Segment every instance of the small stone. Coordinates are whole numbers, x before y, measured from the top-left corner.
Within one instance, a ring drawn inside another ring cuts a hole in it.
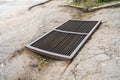
[[[0,65],[3,69],[4,65],[4,64],[0,64]]]
[[[81,14],[83,16],[86,14]]]
[[[39,65],[37,64],[32,64],[31,67],[37,67]]]

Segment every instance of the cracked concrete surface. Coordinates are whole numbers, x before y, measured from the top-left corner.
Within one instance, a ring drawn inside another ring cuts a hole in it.
[[[6,58],[8,58],[12,56],[12,52],[13,53],[18,50],[24,46],[25,46],[24,42],[25,43],[32,38],[33,38],[33,36],[37,34],[37,33],[40,29],[43,26],[41,22],[38,22],[39,17],[38,16],[40,15],[36,15],[39,13],[37,12],[35,12],[31,13],[27,11],[28,7],[38,2],[41,3],[43,2],[43,0],[29,1],[21,0],[23,1],[19,0],[15,1],[16,0],[9,0],[11,1],[3,0],[5,1],[0,1],[1,5],[0,3],[0,12],[1,10],[0,19],[0,63],[6,60]],[[4,11],[2,10],[3,8],[4,10]],[[33,27],[34,25],[34,29]]]
[[[84,18],[85,19],[93,20],[97,20],[102,21],[102,25],[99,28],[87,43],[82,49],[79,53],[75,58],[74,61],[73,61],[65,72],[61,80],[120,80],[120,13],[120,8],[112,8],[108,9],[105,9],[98,11],[95,13]]]
[[[21,8],[18,10],[12,13],[8,14],[0,15],[0,80],[120,80],[120,27],[120,8],[116,8],[104,9],[98,11],[90,15],[86,15],[84,14],[82,19],[86,20],[98,20],[102,21],[102,24],[79,53],[75,58],[71,64],[70,63],[69,61],[60,61],[48,58],[44,58],[37,54],[25,48],[25,45],[29,43],[38,37],[44,34],[55,27],[56,26],[69,19],[81,19],[82,12],[77,9],[65,7],[58,6],[64,2],[55,0],[46,4],[34,7],[34,8],[29,11],[27,11],[28,7],[23,7],[25,8],[21,10]]]
[[[18,9],[18,13],[17,13],[13,15],[9,14],[4,16],[0,16],[0,54],[0,62],[2,62],[11,55],[9,55],[13,53],[17,50],[18,50],[23,47],[28,43],[33,40],[39,36],[40,36],[52,29],[52,28],[65,21],[72,18],[74,15],[74,18],[79,18],[79,16],[81,13],[82,12],[73,9],[67,10],[67,8],[61,8],[57,5],[61,4],[60,1],[53,1],[47,5],[43,5],[39,7],[37,7],[30,11],[19,11]],[[72,11],[76,13],[70,14]],[[77,15],[75,14],[78,13]],[[7,17],[8,16],[10,17]]]
[[[58,6],[65,2],[63,1],[57,1],[55,0],[43,5],[40,5],[33,8],[29,11],[27,9],[29,8],[25,6],[22,6],[19,10],[18,8],[15,4],[15,6],[13,5],[15,9],[12,8],[12,11],[10,11],[12,7],[7,7],[3,12],[3,14],[0,14],[0,80],[48,80],[48,76],[49,78],[49,80],[55,80],[59,79],[61,75],[69,64],[69,62],[67,61],[60,61],[52,59],[46,58],[44,58],[37,54],[25,48],[25,45],[36,39],[38,37],[44,34],[63,22],[69,19],[79,19],[81,16],[82,12],[75,9]],[[9,2],[7,4],[5,3],[2,4],[7,5]],[[2,8],[0,10],[4,8],[0,7]],[[43,59],[43,61],[40,60]],[[56,75],[55,76],[55,77],[52,76]],[[12,3],[11,1],[10,4]],[[59,68],[59,72],[58,70]]]

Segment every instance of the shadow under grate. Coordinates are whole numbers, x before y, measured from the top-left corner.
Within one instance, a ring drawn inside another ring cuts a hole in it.
[[[26,46],[29,48],[43,55],[52,57],[58,59],[64,59],[69,60],[73,58],[79,49],[80,49],[90,36],[95,30],[99,25],[100,23],[100,21],[84,21],[74,20],[70,20],[66,22],[59,26],[53,30],[44,35],[31,43],[28,45]]]

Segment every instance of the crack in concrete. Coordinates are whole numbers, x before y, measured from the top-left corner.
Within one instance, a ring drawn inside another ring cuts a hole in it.
[[[43,5],[53,0],[48,0],[46,1],[45,2],[36,4],[28,8],[28,12],[29,11],[34,8],[38,6]]]

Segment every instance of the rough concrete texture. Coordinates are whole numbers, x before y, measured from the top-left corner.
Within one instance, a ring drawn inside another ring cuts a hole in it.
[[[59,79],[61,75],[69,64],[69,62],[67,61],[60,61],[52,59],[44,58],[39,55],[35,53],[34,53],[28,49],[25,48],[25,44],[26,45],[40,36],[44,34],[63,22],[69,19],[79,19],[82,13],[82,12],[72,8],[67,8],[59,6],[59,5],[64,3],[64,1],[52,1],[46,4],[37,6],[28,11],[28,7],[20,6],[20,10],[16,5],[9,5],[13,7],[12,8],[7,6],[6,8],[2,7],[4,5],[8,5],[9,2],[5,3],[1,3],[1,8],[0,10],[5,9],[1,15],[0,13],[0,80],[49,80],[58,80],[58,77]],[[21,2],[21,6],[23,4],[25,4]],[[12,4],[12,2],[9,3]],[[55,77],[52,76],[56,75],[55,76]],[[14,6],[14,10],[13,8]]]
[[[30,1],[26,0],[0,0],[0,16],[6,17],[4,16],[9,17],[10,17],[16,14],[17,13],[21,12],[22,11],[28,10],[29,7],[36,4],[41,3],[48,1],[49,0],[28,0]],[[8,15],[8,13],[9,13],[9,14]]]
[[[42,0],[31,1],[27,1],[21,0],[23,1],[18,0],[16,1],[12,0],[10,1],[0,1],[1,4],[0,7],[1,12],[0,17],[0,54],[1,52],[0,57],[0,62],[2,62],[7,58],[13,55],[9,55],[15,52],[17,50],[18,50],[23,47],[25,42],[34,36],[37,32],[38,30],[39,32],[39,27],[42,27],[42,23],[41,22],[37,20],[39,15],[37,15],[37,12],[31,13],[27,11],[27,10],[29,6],[38,2],[41,3],[44,1]],[[4,8],[4,12],[3,10]],[[36,19],[35,17],[36,15]],[[35,22],[36,20],[36,24]]]
[[[96,20],[102,21],[102,25],[99,28],[90,39],[86,44],[75,58],[68,68],[67,69],[64,74],[61,80],[120,80],[120,8],[112,8],[108,9],[104,9],[97,12],[83,19]]]
[[[64,1],[56,0],[55,0],[46,4],[37,6],[28,11],[28,7],[29,6],[25,7],[24,6],[19,9],[13,9],[9,11],[10,7],[6,8],[0,8],[0,11],[4,13],[0,15],[0,80],[61,80],[114,80],[119,80],[120,78],[120,25],[120,8],[115,8],[105,9],[98,11],[91,15],[86,14],[83,18],[83,19],[96,20],[101,20],[103,23],[79,53],[76,58],[75,58],[71,64],[70,63],[69,61],[61,61],[48,58],[41,57],[40,55],[33,52],[28,49],[25,48],[25,45],[36,39],[38,37],[44,34],[52,29],[59,24],[69,19],[81,19],[81,15],[83,15],[83,14],[80,10],[72,8],[59,6],[60,5],[64,3]]]
[[[0,20],[0,47],[0,62],[4,61],[4,60],[17,50],[18,50],[22,47],[25,46],[26,43],[28,43],[33,40],[37,37],[42,35],[43,34],[47,32],[57,25],[65,21],[66,20],[71,19],[74,14],[76,17],[80,15],[79,11],[74,10],[74,9],[68,10],[64,8],[59,8],[58,6],[60,1],[56,2],[58,3],[52,3],[48,4],[49,6],[44,5],[32,10],[28,12],[27,11],[19,12],[13,15],[8,14],[9,17],[4,16],[0,16],[1,17]],[[70,14],[73,10],[75,13],[71,14]],[[75,12],[76,13],[78,13],[76,16]],[[53,8],[54,7],[56,8]]]

